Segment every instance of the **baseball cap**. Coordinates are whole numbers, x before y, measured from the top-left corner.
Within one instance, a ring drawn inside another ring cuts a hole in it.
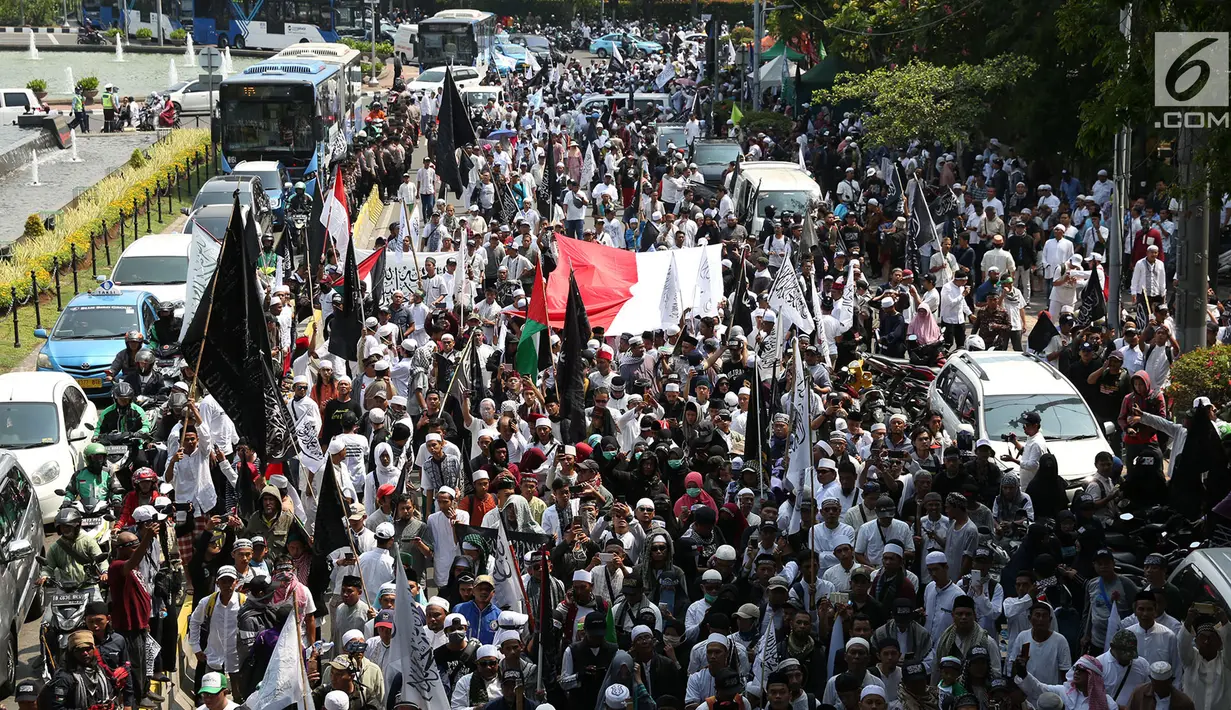
[[[393,620],[393,610],[389,609],[382,609],[376,615],[374,623],[374,628],[388,628],[392,629],[394,625]]]
[[[200,692],[204,693],[215,694],[227,689],[227,683],[223,674],[218,672],[209,672],[204,675],[201,683]]]
[[[23,680],[16,685],[14,693],[14,700],[17,702],[36,702],[42,690],[43,685],[41,681],[33,680]]]

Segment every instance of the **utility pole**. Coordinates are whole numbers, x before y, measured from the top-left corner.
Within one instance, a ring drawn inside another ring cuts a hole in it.
[[[163,11],[163,4],[162,0],[157,0],[156,7],[156,20],[157,26],[158,44],[160,47],[164,46]]]
[[[752,53],[752,110],[759,110],[761,101],[760,80],[759,76],[761,47],[764,29],[763,24],[762,10],[763,4],[761,0],[753,0],[754,37],[751,49]]]
[[[1209,215],[1209,188],[1194,162],[1197,154],[1207,141],[1208,133],[1203,129],[1184,128],[1180,130],[1176,151],[1179,185],[1187,192],[1181,208],[1180,233],[1177,241],[1175,318],[1178,338],[1182,350],[1187,351],[1206,345],[1206,297],[1208,284]]]
[[[1123,267],[1124,239],[1132,239],[1133,235],[1124,235],[1124,220],[1129,186],[1131,182],[1131,128],[1125,123],[1115,137],[1112,174],[1115,186],[1112,203],[1112,219],[1108,221],[1109,237],[1107,248],[1107,277],[1109,282],[1107,312],[1107,322],[1114,329],[1119,330],[1120,324],[1122,271]],[[1131,30],[1132,8],[1131,4],[1121,10],[1119,25],[1123,35],[1131,44]]]

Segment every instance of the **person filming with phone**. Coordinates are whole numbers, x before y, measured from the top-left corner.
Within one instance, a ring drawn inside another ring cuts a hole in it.
[[[1032,411],[1023,414],[1021,418],[1023,429],[1028,438],[1024,444],[1018,440],[1016,433],[1008,433],[1008,440],[1016,450],[1016,456],[1002,455],[1001,460],[1018,464],[1021,490],[1026,490],[1030,482],[1039,468],[1039,462],[1042,455],[1049,452],[1046,441],[1041,431],[1041,417],[1038,412]]]

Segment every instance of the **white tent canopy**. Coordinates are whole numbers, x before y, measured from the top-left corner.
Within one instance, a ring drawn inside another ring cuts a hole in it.
[[[760,67],[759,71],[760,85],[762,89],[777,89],[781,88],[783,71],[782,62],[787,62],[787,75],[794,78],[796,71],[796,63],[790,61],[783,55],[779,55]]]

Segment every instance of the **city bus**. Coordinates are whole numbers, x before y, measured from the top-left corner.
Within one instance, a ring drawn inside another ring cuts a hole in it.
[[[362,0],[193,0],[193,39],[196,44],[214,44],[220,47],[281,50],[298,43],[335,43],[339,40],[338,27],[345,27],[362,20],[364,9]]]
[[[302,42],[287,47],[278,53],[274,58],[312,59],[342,67],[343,75],[348,78],[353,94],[352,105],[363,88],[362,56],[359,51],[340,43],[322,43]]]
[[[494,49],[497,20],[495,14],[474,10],[444,10],[432,17],[419,21],[417,53],[421,71],[434,67],[454,64],[481,67],[485,67]]]
[[[224,173],[246,160],[280,161],[286,168],[292,181],[304,181],[311,195],[317,176],[328,171],[333,160],[345,154],[347,147],[346,124],[354,109],[355,98],[347,88],[349,84],[341,66],[314,59],[293,59],[276,57],[261,62],[222,80],[219,91],[222,160]]]
[[[165,40],[169,39],[171,32],[181,28],[180,14],[174,10],[179,6],[175,0],[164,0],[162,15],[157,14],[157,0],[130,0],[117,3],[100,0],[83,0],[81,7],[81,20],[89,19],[95,26],[103,30],[115,27],[121,29],[129,36],[135,35],[140,29],[148,29],[156,39],[160,27]]]

